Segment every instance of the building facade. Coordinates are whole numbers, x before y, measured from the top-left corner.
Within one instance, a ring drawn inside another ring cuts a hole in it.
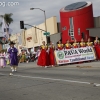
[[[75,38],[78,42],[79,40],[80,42],[82,37],[86,42],[89,37],[89,30],[88,32],[87,28],[93,28],[94,26],[93,14],[92,3],[90,2],[77,2],[72,4],[71,4],[61,9],[60,12],[61,27],[62,35],[62,42],[64,43],[67,41],[65,40],[70,40],[70,42],[73,42]]]
[[[45,30],[45,23],[43,23],[34,27],[37,27],[37,28],[35,28],[33,27],[26,30],[23,30],[23,32],[22,32],[22,44],[25,45],[27,48],[37,47],[37,46],[42,45],[42,41],[46,41],[47,44],[47,39],[46,39],[46,35],[44,35],[45,31],[41,31],[41,30],[39,30],[39,29]],[[50,35],[57,34],[58,33],[58,29],[57,29],[57,18],[54,16],[54,17],[49,18],[46,20],[46,25],[47,25],[47,32],[49,32],[50,33]],[[39,29],[36,29],[39,28]]]
[[[99,38],[100,38],[100,16],[96,17],[94,17],[94,28],[90,28],[86,29],[89,31],[89,34],[93,40],[94,40],[96,36]]]
[[[42,45],[42,41],[45,41],[47,43],[46,35],[44,35],[45,31],[45,24],[46,23],[42,23],[38,25],[25,30],[21,30],[23,31],[21,32],[20,33],[11,35],[10,40],[16,43],[15,47],[16,46],[18,49],[20,54],[22,48],[27,49],[25,48],[30,49],[34,49],[34,47],[36,48],[41,45]],[[60,23],[57,23],[57,19],[56,16],[54,16],[52,17],[47,19],[46,22],[47,28],[47,32],[51,33],[50,34],[51,41],[55,44],[60,40],[61,40],[60,25]],[[21,38],[21,41],[19,41],[19,38]],[[40,29],[43,29],[41,30],[38,30]],[[42,30],[44,30],[44,31],[42,31]],[[38,29],[37,28],[38,28],[40,28]]]

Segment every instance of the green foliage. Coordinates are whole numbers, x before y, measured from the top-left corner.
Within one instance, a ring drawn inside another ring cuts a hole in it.
[[[1,18],[4,18],[5,21],[8,26],[13,22],[13,19],[11,18],[13,14],[11,13],[7,14],[5,13],[4,15],[0,15]],[[2,26],[2,22],[1,21],[0,26]]]

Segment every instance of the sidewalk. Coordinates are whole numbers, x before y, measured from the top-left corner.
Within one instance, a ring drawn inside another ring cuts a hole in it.
[[[99,68],[100,66],[100,61],[95,61],[91,62],[86,62],[79,64],[71,64],[60,66],[64,68],[66,68],[64,67],[71,68]]]
[[[99,68],[100,66],[100,61],[95,61],[91,62],[86,62],[79,64],[68,64],[57,66],[56,65],[56,69],[57,67],[62,68]],[[24,68],[33,68],[31,67],[38,68],[39,67],[36,62],[31,62],[27,63],[23,63],[19,64],[20,69],[21,67]],[[55,68],[55,67],[54,66],[54,68]]]

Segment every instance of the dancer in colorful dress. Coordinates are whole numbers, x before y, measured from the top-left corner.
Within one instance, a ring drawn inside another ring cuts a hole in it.
[[[86,43],[85,43],[83,38],[82,38],[80,43],[80,47],[86,47]],[[84,62],[85,61],[80,61],[79,64]]]
[[[26,62],[26,57],[25,52],[26,51],[22,50],[21,57],[19,62],[21,63]]]
[[[88,46],[93,46],[93,42],[90,41],[90,38],[88,38],[88,42],[85,44]]]
[[[69,40],[67,40],[65,45],[65,49],[71,49],[71,43],[70,45]]]
[[[86,43],[85,43],[83,38],[82,38],[80,43],[80,47],[86,47]]]
[[[94,41],[94,46],[99,46],[100,43],[98,37],[96,37]]]
[[[93,42],[90,41],[90,38],[88,38],[88,40],[86,44],[87,47],[92,47],[93,46]],[[90,62],[91,62],[91,60],[87,61]]]
[[[54,53],[55,47],[53,43],[51,42],[50,41],[49,52],[49,66],[50,64],[53,68],[55,65],[55,57]]]
[[[4,51],[2,50],[1,49],[0,56],[0,67],[2,68],[6,67],[6,63]]]
[[[42,44],[41,49],[40,56],[38,58],[37,66],[38,64],[39,66],[47,68],[49,65],[49,61],[48,57],[49,59],[48,52],[48,47],[45,43],[45,41],[42,42],[43,46]]]
[[[15,43],[11,41],[9,45],[10,45],[10,49],[9,47],[8,52],[10,56],[10,64],[12,72],[16,72],[17,70],[18,63],[18,59],[17,55],[18,51],[14,46]]]
[[[73,44],[73,48],[78,48],[79,46],[79,42],[78,44],[76,39],[75,39]]]
[[[63,50],[64,48],[64,46],[61,42],[60,40],[57,45],[57,49],[59,50]]]
[[[9,61],[10,58],[9,53],[6,53],[6,64],[9,65],[10,63],[10,59]]]
[[[99,46],[100,48],[100,43],[98,39],[98,37],[96,37],[94,41],[94,47],[96,52],[96,56],[97,60],[100,60],[100,51]]]

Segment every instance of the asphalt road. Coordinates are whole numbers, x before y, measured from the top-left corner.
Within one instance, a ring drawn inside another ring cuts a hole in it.
[[[35,63],[31,63],[27,64],[26,63],[22,64],[19,65],[18,72],[14,73],[13,76],[9,76],[9,74],[11,71],[9,66],[8,66],[5,68],[4,69],[0,68],[0,100],[100,100],[100,66],[99,68],[100,62],[93,62],[91,63],[87,63],[75,65],[69,65],[56,67],[50,68],[45,68],[37,67]],[[85,67],[88,66],[90,67]],[[79,67],[76,67],[77,66]]]

